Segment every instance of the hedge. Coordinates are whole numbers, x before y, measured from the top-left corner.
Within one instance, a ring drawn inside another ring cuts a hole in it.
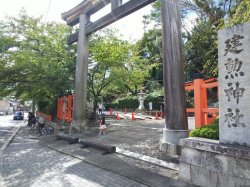
[[[118,110],[118,109],[122,110],[125,108],[128,110],[135,110],[139,107],[139,103],[138,96],[128,96],[126,97],[117,99],[111,103],[106,103],[105,106],[106,110],[109,110],[110,108]],[[151,102],[152,102],[153,110],[160,110],[161,107],[160,107],[163,101],[163,97],[161,92],[159,90],[158,92],[154,92],[150,94],[146,94],[144,105],[146,110],[149,110],[149,106],[148,103]]]
[[[190,136],[193,137],[200,137],[205,138],[218,140],[219,138],[219,118],[218,118],[210,125],[206,125],[199,128],[195,129],[194,130],[190,132]]]

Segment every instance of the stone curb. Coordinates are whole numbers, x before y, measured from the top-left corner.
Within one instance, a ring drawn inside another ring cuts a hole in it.
[[[18,132],[25,122],[25,120],[23,120],[23,121],[19,127],[15,129],[15,131],[7,141],[0,149],[0,158],[3,152],[7,147],[9,144],[14,138]],[[0,172],[0,186],[2,187],[6,187],[4,180]]]
[[[179,171],[179,164],[175,164],[175,163],[168,162],[155,158],[148,156],[133,152],[122,149],[118,147],[116,149],[116,153],[121,154],[128,157],[139,160],[152,164],[169,169],[177,171]]]

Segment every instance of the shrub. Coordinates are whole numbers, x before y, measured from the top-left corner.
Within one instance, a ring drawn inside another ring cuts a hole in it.
[[[139,104],[138,98],[135,96],[126,96],[128,97],[120,98],[116,100],[111,103],[107,103],[105,107],[107,111],[108,110],[111,108],[118,110],[116,109],[123,109],[125,108],[130,109],[134,109],[138,108]]]
[[[149,107],[148,103],[151,102],[152,102],[153,110],[160,110],[161,108],[161,106],[164,100],[163,101],[164,95],[163,97],[164,93],[164,90],[162,89],[158,90],[155,90],[152,92],[146,95],[146,96],[145,100],[144,105],[147,110],[149,109]]]
[[[218,140],[219,138],[219,128],[218,121],[219,123],[219,118],[217,118],[211,125],[207,125],[193,130],[193,131],[190,132],[190,136],[193,137],[200,137],[205,138]]]

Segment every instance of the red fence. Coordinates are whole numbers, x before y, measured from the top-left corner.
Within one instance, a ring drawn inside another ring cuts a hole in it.
[[[36,116],[41,116],[47,121],[52,121],[52,116],[47,114],[45,114],[41,112],[36,112]]]
[[[57,119],[63,121],[69,122],[69,124],[72,120],[73,104],[73,96],[71,95],[67,95],[69,96],[65,96],[58,98],[57,109]]]
[[[216,117],[217,117],[219,113],[219,109],[217,108],[208,108],[207,101],[207,89],[211,88],[218,87],[218,82],[216,78],[212,78],[205,80],[201,79],[197,79],[192,82],[188,83],[185,84],[185,90],[188,91],[194,90],[194,108],[188,108],[185,110],[189,113],[190,112],[195,114],[195,128],[201,127],[203,125],[211,124]]]

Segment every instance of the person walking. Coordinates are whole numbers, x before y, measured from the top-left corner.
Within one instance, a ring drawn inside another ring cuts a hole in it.
[[[106,134],[107,127],[105,123],[105,117],[103,113],[101,116],[101,118],[99,124],[99,130],[100,130],[98,134],[100,137],[103,133],[103,135],[107,135]]]
[[[40,136],[42,135],[42,131],[45,125],[45,121],[43,117],[41,116],[39,116],[38,121],[39,128]]]
[[[98,106],[99,108],[99,115],[102,115],[104,107],[104,105],[101,101],[101,104],[100,102]]]
[[[32,123],[33,124],[35,119],[35,115],[31,112],[29,112],[28,115],[28,126],[31,127],[32,127]]]

